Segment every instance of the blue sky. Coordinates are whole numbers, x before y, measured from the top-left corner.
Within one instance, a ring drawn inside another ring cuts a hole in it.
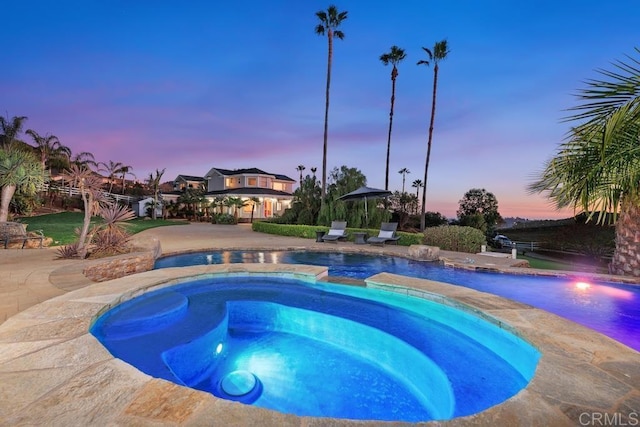
[[[0,68],[0,113],[5,116],[27,115],[26,128],[55,135],[74,152],[91,151],[99,162],[117,161],[131,166],[141,180],[157,169],[167,168],[163,180],[172,180],[179,174],[203,176],[212,166],[229,169],[253,167],[298,178],[297,166],[316,167],[321,177],[327,41],[314,33],[317,12],[332,4],[325,1],[151,1],[35,0],[3,4],[3,64]],[[327,167],[354,166],[366,175],[369,186],[383,188],[391,85],[390,68],[378,60],[393,44],[405,49],[408,57],[399,65],[390,164],[390,190],[402,189],[401,168],[408,168],[407,191],[414,180],[423,178],[434,69],[415,64],[426,57],[421,48],[447,38],[451,53],[440,65],[436,118],[427,193],[427,210],[454,216],[460,199],[470,188],[484,188],[497,196],[501,215],[534,218],[566,217],[570,212],[556,212],[544,197],[527,195],[526,188],[563,140],[570,125],[561,121],[584,82],[640,46],[640,3],[633,0],[569,0],[513,1],[345,0],[334,3],[349,14],[341,27],[346,39],[334,41]]]

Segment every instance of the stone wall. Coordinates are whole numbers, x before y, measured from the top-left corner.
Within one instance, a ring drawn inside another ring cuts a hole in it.
[[[86,277],[96,282],[100,282],[115,279],[134,274],[152,270],[154,265],[154,254],[151,252],[141,252],[137,253],[132,253],[109,258],[103,260],[99,260],[84,268],[83,273]]]

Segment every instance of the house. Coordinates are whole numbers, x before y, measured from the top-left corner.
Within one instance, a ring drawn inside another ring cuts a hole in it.
[[[203,178],[185,175],[179,175],[174,181],[174,191],[169,194],[163,192],[163,200],[167,201],[175,199],[188,188],[199,188],[193,186],[201,183],[205,191],[205,197],[211,202],[229,197],[239,198],[245,202],[245,206],[237,210],[239,221],[249,221],[253,214],[254,219],[268,218],[278,215],[282,215],[286,209],[290,207],[293,199],[293,187],[296,181],[285,175],[269,173],[257,168],[231,170],[213,167],[209,170]],[[218,208],[225,213],[234,214],[235,208],[222,206]]]
[[[203,178],[194,176],[186,175],[179,175],[173,182],[173,191],[184,191],[187,189],[201,189],[205,187],[205,182]]]

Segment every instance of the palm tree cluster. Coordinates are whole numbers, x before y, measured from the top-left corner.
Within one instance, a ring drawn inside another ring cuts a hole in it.
[[[323,143],[323,156],[321,189],[321,211],[325,204],[327,180],[327,151],[331,72],[333,56],[333,38],[344,39],[344,34],[339,28],[343,21],[349,16],[347,11],[340,12],[335,5],[330,5],[327,10],[322,10],[315,13],[320,22],[315,26],[315,31],[318,35],[327,36],[328,44],[328,55],[326,79],[324,126]],[[443,40],[435,43],[433,49],[422,47],[423,51],[427,54],[427,59],[418,61],[416,65],[434,65],[434,74],[432,98],[432,104],[426,156],[423,188],[421,230],[425,229],[425,215],[427,180],[433,136],[435,116],[437,86],[439,63],[446,58],[449,52],[447,41]],[[394,113],[396,81],[398,74],[398,66],[406,57],[405,50],[393,44],[388,52],[381,55],[380,59],[384,65],[392,65],[391,76],[392,84],[386,157],[385,190],[389,188],[389,172],[392,130]],[[302,181],[302,169],[300,169],[300,181]],[[406,174],[403,174],[403,194],[404,192],[404,179]]]
[[[602,78],[589,80],[586,88],[579,93],[579,105],[570,109],[574,114],[566,118],[569,123],[577,123],[571,129],[565,142],[561,144],[556,155],[547,162],[538,179],[529,186],[531,193],[545,193],[558,208],[572,207],[576,212],[585,212],[600,225],[610,220],[616,223],[615,251],[609,268],[611,273],[640,277],[640,171],[640,59],[628,56],[626,60],[615,62],[613,71],[597,70]],[[635,48],[636,54],[640,54],[640,49]]]
[[[15,202],[14,196],[26,197],[29,201],[28,209],[33,209],[39,202],[37,197],[44,184],[49,184],[46,194],[52,204],[61,188],[65,187],[67,173],[75,166],[89,170],[102,180],[105,173],[108,186],[101,189],[113,194],[114,184],[121,184],[120,192],[123,196],[128,187],[127,176],[135,177],[132,166],[117,162],[97,162],[93,154],[89,152],[72,153],[71,149],[62,143],[57,136],[47,133],[43,135],[31,128],[23,132],[32,139],[32,145],[20,139],[27,117],[17,116],[10,118],[0,116],[0,157],[2,161],[2,170],[0,170],[0,188],[2,186],[4,206],[0,201],[0,220],[6,221],[11,208],[18,213],[23,213]]]

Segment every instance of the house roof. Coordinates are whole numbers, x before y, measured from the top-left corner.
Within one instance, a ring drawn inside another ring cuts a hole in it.
[[[223,190],[210,191],[204,194],[209,196],[226,195],[254,195],[271,196],[275,196],[292,197],[292,194],[283,191],[275,190],[267,188],[251,187],[242,187],[238,188],[234,188]]]
[[[275,177],[276,179],[281,180],[294,182],[296,181],[285,175],[269,173],[257,168],[251,168],[231,170],[218,168],[213,168],[221,174],[226,176],[230,176],[242,174],[253,174],[270,175]]]
[[[285,175],[277,174],[272,174],[277,178],[275,179],[281,180],[295,182],[295,180]]]
[[[176,179],[177,180],[181,178],[187,181],[204,181],[204,179],[205,178],[196,176],[184,175],[181,174],[177,176]]]

